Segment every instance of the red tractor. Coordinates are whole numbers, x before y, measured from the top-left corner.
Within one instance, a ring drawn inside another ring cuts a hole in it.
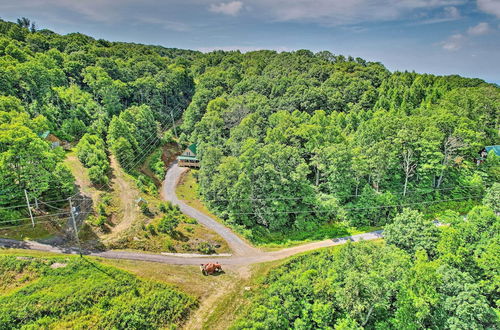
[[[214,275],[214,274],[222,272],[222,268],[220,264],[218,263],[209,263],[205,264],[200,264],[200,269],[203,275]]]

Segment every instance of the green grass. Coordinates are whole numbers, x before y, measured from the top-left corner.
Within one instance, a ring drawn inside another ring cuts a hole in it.
[[[198,304],[194,298],[168,285],[158,282],[140,279],[130,273],[105,265],[90,258],[68,257],[48,257],[43,254],[35,257],[30,256],[10,255],[0,253],[0,323],[4,329],[21,328],[145,328],[174,327],[184,322],[192,309]]]
[[[9,226],[5,228],[0,228],[0,238],[5,238],[19,240],[40,240],[49,238],[53,236],[61,231],[61,227],[55,223],[45,222],[40,222],[35,224],[35,228],[31,226],[31,221],[25,221],[18,226]],[[61,223],[60,219],[57,223]]]
[[[325,224],[311,231],[305,231],[273,232],[266,229],[254,230],[253,235],[253,242],[260,246],[273,249],[276,248],[290,247],[314,241],[337,238],[369,232],[381,229],[383,227],[374,227],[368,226],[356,228],[347,226],[342,223],[331,223],[329,224]]]

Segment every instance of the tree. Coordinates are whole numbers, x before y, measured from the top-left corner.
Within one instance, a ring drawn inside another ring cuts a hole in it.
[[[158,231],[163,233],[167,233],[171,235],[175,230],[179,223],[179,219],[175,216],[174,216],[170,213],[162,216],[162,217],[157,225],[157,229]]]
[[[439,229],[430,220],[426,220],[421,212],[409,209],[404,209],[403,212],[394,217],[393,221],[385,227],[384,233],[384,237],[387,243],[394,245],[408,252],[408,253],[413,254],[419,249],[424,249],[427,253],[431,255],[435,254],[436,245],[439,238]]]

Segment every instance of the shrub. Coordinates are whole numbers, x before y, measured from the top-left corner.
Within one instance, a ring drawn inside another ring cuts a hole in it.
[[[165,202],[159,204],[159,208],[162,213],[167,213],[168,211],[173,209],[173,205],[169,201],[165,201]]]
[[[187,224],[196,224],[198,223],[196,219],[190,217],[184,216],[183,218],[183,222]]]
[[[148,206],[146,203],[142,203],[144,204],[140,204],[140,208],[141,212],[145,215],[149,215],[151,214]]]
[[[179,220],[175,217],[167,215],[164,215],[160,220],[160,221],[157,226],[157,230],[160,232],[165,233],[172,234],[175,230],[179,223]]]
[[[151,235],[155,235],[157,234],[156,231],[155,227],[151,224],[150,224],[146,227],[147,229],[150,233]]]
[[[165,249],[169,250],[167,251],[175,252],[175,248],[173,243],[171,239],[165,239],[164,244]]]
[[[217,251],[215,251],[215,247],[210,243],[206,242],[202,242],[198,244],[197,249],[200,253],[207,254],[213,254]]]

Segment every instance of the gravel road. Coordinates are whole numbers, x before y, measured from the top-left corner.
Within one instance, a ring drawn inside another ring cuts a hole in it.
[[[382,238],[382,230],[339,238],[325,240],[306,244],[271,252],[264,252],[250,245],[229,229],[212,218],[186,204],[176,197],[175,188],[182,174],[187,168],[180,168],[175,162],[167,172],[162,188],[162,192],[164,199],[178,205],[183,213],[216,232],[227,241],[233,253],[231,256],[205,256],[167,255],[139,252],[110,250],[106,251],[83,251],[84,255],[113,259],[137,260],[182,265],[196,265],[210,261],[217,261],[223,264],[232,265],[245,265],[282,259],[300,253],[321,248],[344,244],[350,241],[355,242],[363,240],[372,240]],[[75,248],[68,248],[32,241],[20,241],[9,239],[0,239],[0,247],[36,250],[65,254],[78,254],[79,250]]]

